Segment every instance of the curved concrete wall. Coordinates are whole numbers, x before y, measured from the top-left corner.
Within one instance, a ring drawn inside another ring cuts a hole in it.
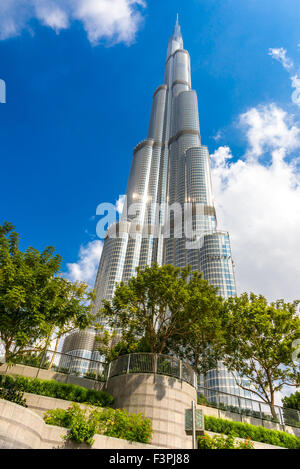
[[[161,375],[147,374],[127,374],[110,378],[107,384],[107,391],[115,397],[115,408],[122,408],[132,413],[144,413],[144,415],[152,420],[154,433],[152,441],[153,445],[169,448],[174,448],[185,449],[192,448],[192,437],[187,435],[185,431],[185,409],[191,409],[192,401],[197,402],[197,396],[196,389],[188,384],[177,379]]]
[[[94,443],[92,447],[84,444],[78,445],[69,441],[64,441],[63,437],[67,435],[68,430],[64,428],[45,424],[42,418],[34,412],[22,406],[0,399],[0,449],[97,449],[158,449],[153,446],[99,435],[94,435]]]
[[[83,444],[78,445],[69,441],[64,441],[62,437],[66,435],[68,431],[65,428],[47,425],[40,416],[36,412],[40,412],[40,408],[33,411],[10,402],[6,401],[0,399],[0,449],[90,449],[91,447]],[[92,449],[130,449],[134,450],[141,449],[162,449],[162,444],[152,445],[147,445],[99,435],[95,435]],[[262,443],[254,442],[255,449],[284,449]],[[43,399],[42,407],[47,408],[54,408],[54,402],[48,403],[46,398],[41,396],[30,396]],[[156,440],[161,442],[162,438],[158,439],[159,433],[157,431]],[[210,435],[214,437],[215,433],[207,432]],[[58,401],[55,399],[47,398],[52,401]],[[65,405],[61,406],[61,401],[59,407],[65,407]],[[156,423],[160,420],[156,418]],[[204,411],[209,408],[203,408]],[[168,445],[164,447],[172,447]]]

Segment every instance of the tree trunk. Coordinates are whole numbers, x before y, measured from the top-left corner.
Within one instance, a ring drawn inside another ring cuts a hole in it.
[[[278,414],[277,416],[274,404],[270,404],[270,407],[272,415],[276,422],[278,421]]]
[[[48,370],[52,370],[51,369],[53,365],[54,361],[57,351],[60,337],[57,337],[56,342],[54,353],[53,353],[51,361],[49,365]]]
[[[269,404],[271,412],[272,415],[275,420],[278,421],[278,417],[276,413],[274,399],[274,394],[273,383],[270,374],[269,370],[267,370],[268,381],[269,385],[270,398]]]
[[[9,363],[10,351],[10,349],[11,343],[6,343],[5,346],[5,363]]]
[[[269,403],[270,408],[272,416],[277,422],[278,420],[278,414],[277,416],[275,406],[274,399],[274,395],[271,396],[271,401]]]

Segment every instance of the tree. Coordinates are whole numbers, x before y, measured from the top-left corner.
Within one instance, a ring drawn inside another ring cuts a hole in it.
[[[189,361],[199,370],[207,367],[207,357],[213,355],[213,340],[218,335],[220,322],[219,315],[221,300],[217,295],[217,289],[208,284],[197,271],[191,275],[190,268],[176,268],[171,265],[158,266],[154,265],[137,270],[136,276],[130,279],[127,284],[122,283],[117,286],[114,297],[111,302],[105,300],[101,318],[108,327],[119,331],[121,341],[128,345],[127,349],[134,351],[143,350],[158,354],[171,353]]]
[[[54,362],[60,339],[65,335],[77,329],[82,330],[87,328],[95,321],[95,317],[91,313],[91,309],[93,305],[93,300],[95,296],[94,292],[90,291],[88,285],[84,283],[73,283],[61,277],[57,277],[54,281],[56,282],[56,293],[55,300],[53,297],[53,312],[52,321],[50,325],[48,337],[51,338],[51,341],[55,340],[54,352],[48,369],[51,369]]]
[[[94,297],[85,284],[73,284],[59,276],[61,257],[54,254],[54,247],[48,247],[42,252],[30,247],[24,252],[19,251],[19,237],[14,228],[10,223],[5,222],[0,228],[0,338],[4,344],[6,361],[10,361],[30,350],[40,348],[43,341],[45,349],[49,345],[52,335],[56,330],[58,338],[72,327],[86,327],[91,321],[90,311],[91,305],[87,303]]]
[[[114,297],[111,302],[105,300],[102,312],[103,318],[107,319],[109,327],[120,330],[121,339],[130,344],[144,337],[148,340],[151,352],[161,354],[166,350],[167,342],[174,334],[178,334],[185,329],[183,305],[186,298],[186,285],[189,273],[188,269],[178,269],[171,265],[160,266],[154,265],[150,267],[146,266],[144,270],[138,268],[136,276],[131,278],[127,284],[122,283],[117,286]]]
[[[300,392],[294,392],[296,393],[289,395],[291,396],[286,396],[282,399],[283,407],[289,408],[290,409],[294,409],[300,411]]]
[[[300,426],[300,392],[295,392],[295,393],[285,397],[282,399],[283,407],[283,411],[285,423],[287,425],[291,425],[299,428]]]
[[[223,318],[223,327],[225,340],[222,351],[222,360],[229,370],[249,380],[247,385],[244,380],[236,378],[238,384],[241,388],[252,392],[268,404],[275,419],[277,418],[275,408],[275,393],[285,386],[298,386],[300,382],[299,369],[292,359],[294,341],[300,337],[300,321],[297,310],[299,302],[285,303],[282,299],[270,304],[263,296],[256,296],[253,292],[249,295],[245,293],[238,297],[229,298],[226,303]]]
[[[210,370],[216,368],[221,355],[221,345],[223,342],[222,320],[223,306],[224,301],[222,297],[218,295],[218,289],[210,284],[205,280],[200,272],[194,272],[186,286],[187,296],[184,306],[184,312],[185,318],[189,318],[185,333],[177,336],[176,333],[172,340],[173,347],[182,359],[187,361],[192,364],[195,370],[200,374],[205,374]]]
[[[102,326],[95,327],[98,332],[96,337],[97,345],[97,349],[107,363],[111,362],[117,358],[122,355],[127,355],[133,353],[146,352],[150,352],[150,346],[148,342],[144,338],[137,340],[134,339],[131,341],[121,339],[120,336],[116,330],[109,331]]]

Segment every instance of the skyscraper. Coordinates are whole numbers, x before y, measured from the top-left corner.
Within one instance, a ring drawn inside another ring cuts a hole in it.
[[[214,206],[209,155],[208,148],[202,145],[200,132],[197,93],[191,88],[191,78],[190,55],[184,48],[182,35],[177,16],[175,28],[169,41],[165,69],[164,83],[157,88],[153,96],[153,102],[147,139],[135,146],[127,190],[127,202],[120,221],[108,228],[95,284],[97,294],[95,311],[100,307],[103,299],[111,300],[117,283],[127,280],[135,274],[136,267],[142,267],[153,263],[164,264],[172,264],[177,267],[191,266],[192,270],[202,271],[205,279],[218,288],[220,293],[224,297],[236,295],[236,288],[229,236],[227,232],[217,230],[216,212]],[[97,354],[94,350],[92,331],[70,335],[65,341],[64,350],[82,356],[96,358]],[[211,371],[204,381],[206,386],[238,394],[233,377],[221,367],[218,371]]]

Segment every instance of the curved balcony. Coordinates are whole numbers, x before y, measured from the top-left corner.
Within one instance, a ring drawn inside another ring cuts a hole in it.
[[[121,356],[110,363],[107,372],[107,380],[111,378],[125,374],[134,374],[145,373],[158,374],[173,377],[188,383],[195,388],[197,388],[197,376],[192,367],[177,358],[166,355],[162,355],[147,353],[136,353],[128,355]]]

